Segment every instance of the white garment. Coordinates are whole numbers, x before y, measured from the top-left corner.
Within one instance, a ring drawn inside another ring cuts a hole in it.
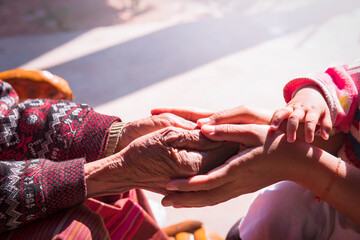
[[[356,226],[353,222],[337,211],[325,202],[318,202],[313,200],[313,193],[299,185],[288,181],[284,181],[262,190],[252,203],[246,214],[239,225],[240,238],[243,240],[289,239],[294,240],[300,239],[333,240],[344,239],[349,240],[356,239],[360,239],[360,227]]]

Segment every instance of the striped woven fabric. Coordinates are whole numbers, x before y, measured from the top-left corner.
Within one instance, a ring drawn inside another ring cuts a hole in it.
[[[48,218],[35,221],[20,228],[0,235],[0,239],[24,239],[28,240],[37,239],[64,239],[68,240],[77,239],[94,239],[139,240],[150,239],[157,240],[168,239],[164,232],[158,227],[154,219],[144,196],[140,190],[134,190],[117,196],[112,196],[95,199],[89,199],[84,203],[64,211],[58,213]]]

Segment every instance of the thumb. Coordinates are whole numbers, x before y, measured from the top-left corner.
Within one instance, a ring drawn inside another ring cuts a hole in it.
[[[253,147],[262,145],[269,129],[269,126],[265,125],[247,124],[235,125],[237,124],[223,124],[221,125],[202,125],[201,131],[206,137],[214,141],[221,141],[236,142],[244,145],[248,147]]]

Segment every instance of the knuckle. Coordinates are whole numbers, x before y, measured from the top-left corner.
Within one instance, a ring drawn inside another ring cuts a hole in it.
[[[252,110],[249,106],[245,105],[241,105],[237,107],[237,111],[241,113],[247,113],[252,112]]]
[[[212,119],[216,121],[217,120],[219,120],[225,117],[226,116],[226,112],[224,111],[219,111],[215,113],[211,116]]]
[[[215,130],[215,134],[218,135],[222,136],[223,135],[227,133],[233,132],[234,130],[234,129],[231,124],[224,124],[224,125],[216,127]]]
[[[313,118],[309,118],[311,119],[306,119],[305,122],[307,125],[316,125],[317,124],[317,120]]]
[[[295,123],[299,121],[299,117],[295,114],[291,114],[293,115],[289,116],[288,121],[291,123]]]
[[[285,107],[280,109],[276,111],[276,115],[279,117],[283,116],[284,115],[288,115],[292,113],[293,112],[293,108],[289,106],[287,106]]]
[[[164,113],[166,114],[158,115],[158,117],[157,121],[159,121],[162,126],[166,126],[165,127],[174,125],[175,122],[172,114],[168,113]]]
[[[286,110],[283,108],[279,109],[274,112],[274,117],[279,117],[283,114],[284,114]]]
[[[157,115],[163,119],[168,119],[166,120],[171,119],[176,115],[174,115],[171,113],[164,113],[160,115]]]
[[[272,120],[270,121],[276,123],[280,122],[280,118],[276,116],[273,116]]]
[[[177,139],[181,137],[182,136],[182,132],[179,131],[181,130],[177,128],[172,126],[170,126],[161,130],[160,134],[161,138],[165,141],[169,141]]]
[[[273,121],[278,121],[280,117],[280,115],[279,110],[276,110],[273,115],[272,118]]]
[[[309,109],[313,110],[317,110],[317,106],[312,105],[308,107]]]
[[[197,164],[191,164],[187,163],[189,164],[183,164],[181,167],[181,171],[185,173],[183,174],[186,176],[191,176],[195,175],[199,173],[199,166],[198,168]]]
[[[291,104],[292,105],[287,105],[286,107],[282,109],[284,112],[289,114],[293,112],[295,110],[293,109],[297,107],[295,106]]]
[[[179,129],[173,126],[167,126],[169,127],[165,127],[163,130],[163,134],[167,134],[174,133],[172,134],[176,133],[179,133]]]

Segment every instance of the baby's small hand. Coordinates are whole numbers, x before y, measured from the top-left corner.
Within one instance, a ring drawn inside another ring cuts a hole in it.
[[[305,122],[305,141],[309,143],[313,142],[317,124],[320,125],[320,135],[323,139],[328,140],[330,132],[332,128],[332,123],[329,109],[320,89],[316,86],[309,86],[301,89],[297,92],[293,98],[285,107],[275,111],[271,121],[271,127],[275,129],[279,127],[282,122],[286,119],[288,119],[287,126],[287,138],[288,142],[294,142],[296,139],[296,133],[300,122]]]

